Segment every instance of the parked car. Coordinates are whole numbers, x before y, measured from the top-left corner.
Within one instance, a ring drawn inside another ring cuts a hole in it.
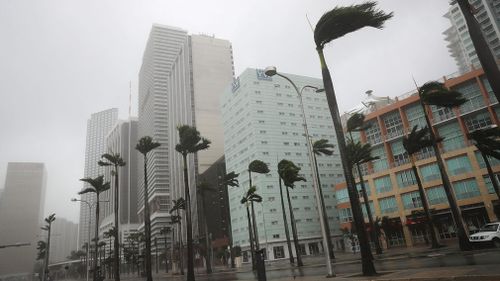
[[[493,223],[489,223],[480,228],[478,232],[470,236],[470,242],[477,245],[482,244],[488,244],[492,245],[497,248],[500,248],[500,222],[495,222]]]

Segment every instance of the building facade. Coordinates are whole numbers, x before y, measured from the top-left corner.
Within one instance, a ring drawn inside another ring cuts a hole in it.
[[[188,162],[193,228],[196,236],[198,228],[196,197],[196,177],[199,170],[203,170],[223,155],[220,137],[220,113],[218,103],[218,96],[232,79],[233,75],[232,50],[231,45],[228,41],[204,35],[188,35],[187,31],[174,27],[154,24],[151,30],[144,54],[142,66],[139,75],[139,104],[138,137],[151,136],[156,141],[160,142],[161,146],[151,152],[148,159],[149,195],[149,202],[159,202],[159,207],[151,211],[152,237],[160,237],[160,229],[168,225],[172,200],[184,196],[184,185],[182,156],[174,149],[179,140],[177,126],[182,125],[196,126],[203,136],[212,140],[210,149],[197,155],[188,155]],[[139,202],[138,208],[139,222],[143,222],[143,185],[142,156],[139,160],[138,184]]]
[[[471,71],[471,67],[476,68],[481,68],[481,66],[472,42],[462,13],[456,1],[453,1],[448,11],[444,16],[450,20],[451,27],[444,31],[445,39],[448,43],[448,48],[451,55],[455,60],[461,74]],[[494,56],[500,64],[500,4],[498,0],[471,0],[469,1],[475,10],[475,15],[477,20],[482,27],[483,35],[491,49]]]
[[[119,153],[122,158],[126,162],[125,166],[119,168],[119,205],[118,220],[119,218],[120,243],[124,242],[128,234],[136,231],[138,227],[138,220],[137,211],[138,203],[137,198],[138,194],[137,185],[137,178],[138,168],[137,163],[139,155],[135,148],[137,141],[137,119],[133,119],[126,121],[118,121],[108,134],[105,139],[107,151],[114,153]],[[115,215],[114,211],[115,205],[115,187],[114,176],[110,175],[114,167],[106,167],[104,172],[106,180],[111,182],[111,187],[101,195],[104,200],[110,201],[102,206],[99,230],[99,235],[102,239],[105,233],[115,225]],[[154,201],[152,206],[157,206],[159,202]]]
[[[399,99],[394,103],[366,115],[366,123],[372,125],[354,138],[372,144],[372,156],[380,158],[363,165],[364,178],[373,217],[386,218],[383,225],[387,245],[392,246],[410,246],[426,242],[425,227],[422,211],[422,204],[408,155],[402,146],[402,137],[416,125],[420,127],[426,126],[424,112],[419,103],[419,98],[416,92]],[[498,199],[494,191],[483,160],[475,146],[467,138],[467,133],[477,129],[498,125],[500,108],[496,99],[482,70],[475,70],[464,75],[444,80],[446,86],[463,94],[469,101],[455,109],[427,107],[435,134],[445,139],[439,145],[465,224],[472,230],[481,227],[484,223],[497,220],[500,212]],[[416,153],[416,164],[421,178],[440,239],[444,240],[456,238],[456,233],[446,195],[443,188],[433,149],[429,148]],[[350,228],[353,219],[345,182],[336,186],[337,207],[342,228]],[[493,168],[496,173],[500,172],[500,161],[491,158]],[[362,206],[367,221],[366,209]]]
[[[20,163],[14,162],[8,164],[4,191],[0,200],[0,245],[10,245],[18,243],[30,243],[26,246],[7,248],[1,249],[0,260],[0,277],[4,277],[16,275],[24,275],[31,276],[34,268],[35,261],[37,254],[37,240],[46,240],[46,233],[42,233],[40,227],[44,225],[44,208],[46,188],[46,171],[43,163]]]
[[[118,120],[118,109],[114,108],[92,114],[90,119],[87,122],[86,146],[85,157],[84,178],[94,178],[100,175],[104,175],[105,169],[97,164],[100,159],[101,161],[101,155],[108,152],[106,145],[106,137]],[[79,230],[79,241],[78,243],[80,246],[88,242],[89,222],[90,224],[91,240],[94,236],[95,220],[94,210],[89,210],[88,204],[81,202],[80,207]],[[94,193],[89,193],[81,195],[81,199],[93,204],[96,197]],[[88,187],[88,183],[84,183],[83,188]]]
[[[301,247],[300,251],[304,254],[316,254],[322,251],[321,233],[314,191],[312,187],[312,172],[309,161],[299,101],[297,94],[289,82],[279,77],[267,77],[261,69],[246,69],[225,92],[221,98],[224,134],[224,143],[227,172],[235,172],[239,174],[239,187],[229,189],[229,200],[232,228],[233,244],[241,246],[244,252],[244,260],[248,261],[249,240],[246,208],[239,202],[249,187],[248,166],[251,161],[258,159],[268,164],[270,169],[270,174],[252,174],[252,184],[257,187],[257,193],[263,197],[263,204],[255,204],[259,239],[261,248],[266,248],[266,256],[272,260],[288,257],[280,197],[277,165],[283,158],[292,161],[301,169],[301,174],[307,181],[298,183],[290,192]],[[318,93],[306,87],[303,92],[306,117],[310,134],[313,140],[326,139],[332,144],[337,144],[333,124],[324,93]],[[332,235],[339,235],[339,230],[337,216],[335,208],[336,202],[332,186],[344,178],[339,154],[336,150],[333,156],[318,156],[318,166],[328,219]],[[285,74],[300,87],[308,85],[323,88],[321,79],[312,78],[289,74]],[[334,241],[335,248],[340,247],[339,241]],[[287,219],[291,218],[287,210]]]
[[[79,248],[77,243],[78,241],[78,225],[75,223],[62,218],[56,216],[56,220],[52,224],[52,228],[51,233],[52,237],[50,246],[50,263],[56,263],[66,261],[68,256],[70,256],[71,251],[77,251]]]

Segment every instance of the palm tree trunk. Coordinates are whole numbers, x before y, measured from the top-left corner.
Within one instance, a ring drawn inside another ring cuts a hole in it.
[[[426,216],[427,224],[431,234],[432,246],[430,246],[434,249],[441,247],[440,246],[438,240],[437,234],[435,230],[433,221],[430,213],[428,201],[420,178],[417,168],[415,164],[414,157],[415,156],[411,155],[410,158],[412,166],[412,169],[416,179],[420,197],[422,202],[423,208]]]
[[[235,262],[233,248],[233,246],[232,225],[230,211],[229,204],[225,204],[225,208],[227,224],[227,232],[229,240],[230,253],[231,261],[231,268],[235,268]],[[228,198],[228,187],[226,183],[224,190],[225,198]]]
[[[178,227],[179,235],[178,233],[179,239],[179,263],[180,271],[181,275],[184,275],[184,254],[183,250],[182,233],[181,221],[179,219],[179,229]],[[177,214],[179,217],[180,219],[180,214],[179,210],[177,210]]]
[[[469,241],[463,220],[455,196],[449,177],[444,166],[442,156],[439,149],[436,141],[436,137],[425,107],[423,103],[421,97],[419,100],[423,110],[427,126],[429,129],[429,135],[433,145],[432,146],[434,150],[437,164],[439,168],[443,185],[448,201],[452,215],[454,221],[457,228],[457,234],[458,238],[459,246],[462,251],[472,250],[472,246]]]
[[[100,208],[99,199],[99,193],[96,193],[96,210],[95,229],[95,238],[94,259],[94,281],[97,281],[99,276],[98,275],[97,269],[98,265],[98,239],[99,219]]]
[[[167,256],[168,252],[167,245],[167,232],[165,232],[164,241],[165,239],[165,273],[168,273],[168,260]]]
[[[496,194],[499,199],[500,199],[500,188],[498,184],[497,179],[495,175],[492,170],[490,162],[487,156],[481,151],[480,152],[482,157],[485,163],[488,173]]]
[[[48,235],[46,247],[45,252],[45,258],[43,274],[43,279],[44,281],[47,280],[47,275],[49,272],[49,267],[48,269],[49,261],[50,247],[51,229],[51,224],[49,223],[48,231]]]
[[[371,209],[369,204],[369,200],[367,195],[366,188],[364,184],[364,181],[360,165],[358,162],[357,164],[356,164],[361,186],[364,203],[369,221],[371,231],[371,237],[373,241],[375,244],[376,250],[376,254],[382,254],[382,248],[381,248],[379,239],[378,234],[375,230],[375,226],[373,220]]]
[[[496,59],[490,49],[484,37],[482,32],[481,27],[471,10],[472,8],[471,4],[466,0],[456,0],[459,6],[463,15],[468,28],[469,34],[475,49],[478,58],[494,93],[498,101],[500,101],[500,71],[496,62]]]
[[[372,259],[371,251],[364,226],[364,220],[356,187],[351,168],[347,161],[345,137],[342,126],[337,102],[330,73],[325,60],[322,48],[317,48],[317,50],[321,64],[322,74],[327,99],[335,130],[344,173],[346,180],[351,206],[353,214],[354,222],[358,231],[358,239],[360,244],[362,263],[362,268],[363,274],[369,276],[377,274]]]
[[[255,270],[256,268],[254,252],[253,235],[253,230],[250,213],[248,203],[246,205],[247,216],[248,226],[249,236],[250,248],[252,265],[252,269]]]
[[[291,264],[294,264],[294,257],[292,251],[290,236],[288,227],[288,223],[286,213],[284,202],[284,198],[282,190],[282,181],[280,177],[279,179],[279,183],[280,195],[282,211],[283,216],[283,220],[285,231],[286,238],[287,240],[287,244],[289,255],[289,259]]]
[[[287,198],[289,207],[290,217],[292,229],[292,233],[294,241],[295,250],[297,259],[297,266],[301,267],[303,264],[301,258],[299,247],[297,232],[296,225],[294,217],[294,215],[292,207],[288,188],[286,188]]]
[[[187,246],[187,281],[195,281],[194,270],[194,264],[193,260],[194,256],[193,249],[192,226],[191,213],[191,203],[190,205],[191,200],[190,195],[189,184],[187,164],[187,155],[183,153],[184,172],[185,194],[186,207],[185,208],[186,214]]]
[[[313,152],[313,160],[315,165],[316,173],[317,177],[318,189],[320,196],[320,204],[323,211],[323,218],[327,241],[327,247],[331,250],[329,251],[330,255],[330,259],[335,259],[334,249],[331,237],[331,235],[329,223],[324,200],[321,185],[319,174],[319,170],[317,162],[316,156]]]
[[[255,213],[254,208],[254,203],[255,202],[251,201],[252,220],[253,232],[253,237],[254,241],[255,251],[258,251],[260,247],[259,242],[259,238],[257,230],[257,225]],[[251,172],[249,169],[249,183],[250,187],[248,188],[252,188],[252,181],[251,176]]]
[[[118,214],[119,210],[119,184],[118,165],[115,165],[115,190],[114,203],[115,203],[114,210],[115,228],[114,239],[114,273],[115,281],[120,281],[120,271],[119,238],[119,218]]]
[[[144,217],[145,239],[145,263],[146,277],[146,281],[153,281],[152,275],[151,266],[151,228],[150,213],[148,199],[149,201],[148,190],[147,164],[147,158],[144,154]]]
[[[202,203],[202,207],[204,216],[204,226],[205,238],[206,256],[205,260],[206,264],[206,272],[207,274],[211,274],[212,272],[211,264],[210,247],[210,243],[208,229],[207,219],[206,215],[207,213],[206,212],[204,196],[203,195],[201,199]]]

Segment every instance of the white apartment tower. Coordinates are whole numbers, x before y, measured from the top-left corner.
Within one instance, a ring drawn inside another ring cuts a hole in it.
[[[159,207],[151,209],[152,236],[158,235],[160,228],[167,224],[170,217],[169,212],[172,200],[184,196],[184,181],[182,171],[182,157],[175,149],[178,139],[177,125],[185,125],[196,126],[202,135],[212,141],[210,149],[197,155],[190,155],[188,159],[193,220],[193,229],[197,232],[196,179],[197,171],[202,171],[223,155],[222,131],[220,117],[219,95],[232,80],[233,75],[232,48],[230,42],[205,35],[188,35],[187,31],[175,27],[153,24],[144,53],[142,66],[139,75],[139,100],[138,137],[151,136],[156,141],[160,142],[161,146],[151,152],[148,158],[149,202],[152,207],[155,201]],[[143,222],[143,159],[140,155],[138,165],[138,205],[139,221]]]
[[[277,169],[278,162],[284,159],[292,161],[301,169],[301,174],[306,178],[307,182],[298,182],[290,194],[301,247],[300,251],[305,255],[322,253],[321,232],[314,191],[312,185],[312,176],[298,96],[288,81],[279,77],[268,77],[260,69],[246,69],[225,92],[221,98],[224,134],[224,143],[226,162],[226,171],[239,173],[239,188],[229,188],[229,199],[233,239],[233,244],[241,246],[244,252],[244,260],[248,261],[249,240],[246,208],[239,202],[249,187],[248,166],[251,161],[258,160],[266,162],[271,170],[269,174],[252,174],[252,184],[257,187],[257,193],[263,197],[263,203],[255,205],[259,239],[261,248],[266,248],[266,255],[271,260],[288,257],[280,197]],[[318,93],[306,87],[303,92],[304,107],[309,130],[312,140],[326,139],[336,146],[336,138],[330,113],[324,93]],[[317,156],[320,179],[330,228],[332,236],[339,236],[339,219],[335,208],[336,202],[333,185],[343,180],[343,173],[339,154],[336,150],[332,156]],[[307,85],[323,88],[321,79],[312,78],[289,74],[285,74],[300,88]],[[285,196],[285,206],[288,222],[290,218]],[[340,241],[333,240],[334,248],[340,247]]]
[[[87,127],[84,174],[84,178],[94,178],[100,175],[104,175],[105,169],[97,164],[100,159],[101,161],[101,155],[108,152],[106,145],[106,137],[117,121],[118,117],[118,109],[114,108],[92,114],[90,119],[87,122]],[[82,245],[88,241],[89,221],[91,230],[95,228],[95,210],[89,210],[87,203],[81,202],[80,207],[79,230],[79,240],[78,244]],[[95,202],[96,197],[94,193],[89,193],[81,195],[81,199],[91,203]],[[95,232],[91,231],[91,239],[93,238]],[[89,183],[84,183],[83,187],[86,188]]]
[[[469,71],[471,67],[480,68],[481,66],[472,42],[462,13],[457,3],[453,1],[448,12],[444,16],[450,20],[452,26],[443,33],[448,44],[449,51],[454,58],[461,74]],[[476,18],[480,24],[485,38],[495,58],[500,62],[500,0],[468,0],[476,11]]]

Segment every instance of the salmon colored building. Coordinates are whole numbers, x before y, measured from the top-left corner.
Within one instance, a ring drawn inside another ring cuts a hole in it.
[[[383,226],[386,237],[386,241],[389,246],[411,246],[424,243],[426,239],[422,204],[408,155],[402,146],[402,137],[410,131],[413,126],[425,127],[425,120],[416,91],[397,98],[389,104],[366,113],[366,122],[371,125],[367,130],[357,133],[353,137],[372,144],[372,156],[378,156],[379,159],[363,165],[363,174],[373,218],[387,217]],[[484,162],[476,148],[467,138],[467,133],[476,129],[499,125],[500,107],[482,70],[474,70],[458,77],[444,77],[442,81],[448,87],[462,93],[469,101],[455,109],[427,107],[435,134],[445,139],[439,145],[465,224],[472,231],[487,222],[499,220],[500,204],[487,173]],[[416,154],[417,164],[440,240],[450,240],[456,238],[456,232],[432,147]],[[352,214],[345,182],[335,186],[337,206],[341,228],[351,228]],[[500,161],[491,158],[494,173],[500,173]],[[362,198],[360,195],[366,223],[368,220]],[[355,178],[359,189],[359,178]]]

